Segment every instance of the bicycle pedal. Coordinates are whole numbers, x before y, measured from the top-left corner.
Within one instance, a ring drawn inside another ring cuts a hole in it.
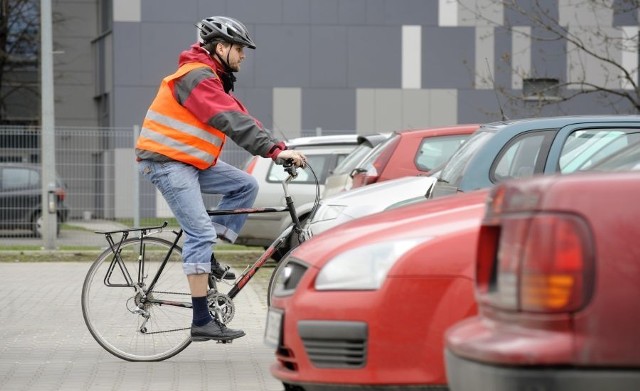
[[[232,340],[217,340],[216,343],[221,344],[230,344],[234,341]]]

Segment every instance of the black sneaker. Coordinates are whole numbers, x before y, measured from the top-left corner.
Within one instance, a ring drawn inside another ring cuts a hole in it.
[[[191,340],[195,342],[211,340],[228,341],[244,336],[245,332],[241,330],[230,329],[216,319],[212,319],[210,322],[203,326],[199,326],[191,325]]]
[[[214,277],[218,279],[235,280],[236,277],[234,272],[230,271],[227,265],[223,266],[216,260],[214,255],[212,253],[211,260],[211,273]]]

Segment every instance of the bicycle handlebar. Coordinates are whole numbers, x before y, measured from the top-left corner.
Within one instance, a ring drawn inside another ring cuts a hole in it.
[[[288,159],[284,162],[283,166],[284,170],[289,174],[291,178],[293,178],[297,177],[297,168],[293,163],[293,159]]]

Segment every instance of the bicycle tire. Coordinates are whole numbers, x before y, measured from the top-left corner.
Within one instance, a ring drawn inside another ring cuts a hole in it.
[[[275,289],[277,279],[282,269],[286,267],[288,255],[294,249],[290,249],[282,258],[277,264],[272,273],[270,277],[268,286],[267,291],[267,304],[268,308],[271,304],[271,300]]]
[[[122,287],[106,286],[105,277],[114,257],[113,252],[109,249],[98,256],[87,273],[82,290],[82,311],[85,323],[95,340],[106,350],[115,356],[128,361],[162,361],[179,353],[191,343],[190,334],[190,327],[192,319],[192,309],[186,308],[148,303],[142,306],[150,315],[146,325],[146,331],[141,329],[144,319],[140,314],[134,313],[137,295],[134,287]],[[191,303],[188,282],[182,269],[181,248],[176,245],[150,296],[163,299]],[[145,274],[141,277],[146,288],[154,277],[160,264],[167,255],[172,243],[157,237],[143,237]],[[140,243],[140,238],[129,238],[122,242],[119,253],[124,264],[134,282],[138,281],[138,251]],[[125,274],[117,265],[110,276],[110,283],[125,283]]]

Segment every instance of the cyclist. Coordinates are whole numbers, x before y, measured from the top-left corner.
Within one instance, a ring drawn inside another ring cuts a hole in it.
[[[192,340],[231,340],[245,335],[244,331],[230,329],[210,315],[207,301],[208,273],[213,274],[216,278],[235,279],[235,275],[217,262],[212,249],[218,239],[234,242],[246,219],[244,214],[209,217],[201,193],[223,195],[217,208],[224,209],[248,208],[253,205],[258,189],[256,180],[245,172],[221,161],[219,157],[227,137],[252,154],[270,158],[280,163],[290,159],[297,167],[304,167],[306,159],[303,154],[289,149],[258,121],[252,117],[244,106],[231,92],[234,88],[235,75],[245,57],[244,48],[256,48],[244,25],[236,19],[222,16],[204,18],[198,25],[200,40],[179,55],[178,70],[162,80],[157,94],[147,112],[135,149],[140,173],[150,180],[162,194],[185,234],[183,249],[183,268],[188,280],[193,303]]]

